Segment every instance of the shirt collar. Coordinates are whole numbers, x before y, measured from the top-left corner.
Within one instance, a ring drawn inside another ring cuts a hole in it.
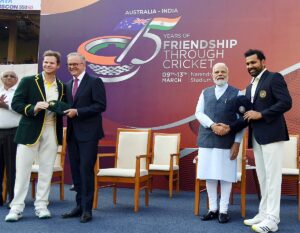
[[[220,86],[216,85],[216,91],[219,91],[226,90],[228,86],[228,83],[224,84],[226,85]]]
[[[4,87],[4,85],[0,87],[0,90],[3,91],[15,91],[17,87],[17,84],[15,84],[15,85],[6,90]]]
[[[267,69],[265,69],[267,68],[263,69],[259,75],[255,77],[252,77],[251,83],[256,79],[259,81],[261,77],[263,74]]]
[[[80,83],[83,78],[86,72],[84,70],[77,78]],[[73,80],[75,80],[75,78],[73,75]]]
[[[53,87],[57,87],[56,76],[53,82],[52,83],[48,83],[45,78],[44,73],[45,72],[42,72],[43,82],[44,80],[44,85],[48,86],[48,85],[52,87],[53,85]]]

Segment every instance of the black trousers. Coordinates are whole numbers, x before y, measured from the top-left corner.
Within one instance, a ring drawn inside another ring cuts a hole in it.
[[[17,145],[14,141],[15,134],[17,128],[12,128],[10,129],[0,129],[0,194],[2,194],[3,190],[2,183],[3,185],[4,170],[6,170],[7,184],[8,198],[9,202],[11,202],[14,196],[15,175],[16,171],[16,153]],[[2,197],[2,195],[0,195],[0,203],[3,202]]]
[[[86,212],[91,212],[92,208],[94,191],[94,167],[98,150],[98,141],[91,141],[81,142],[77,140],[74,136],[71,136],[67,142],[68,152],[71,168],[73,182],[76,193],[76,200],[77,206],[80,206],[83,212],[88,211]]]

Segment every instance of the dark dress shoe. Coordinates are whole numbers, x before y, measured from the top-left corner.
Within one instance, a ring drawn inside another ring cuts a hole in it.
[[[213,211],[209,211],[209,212],[201,217],[202,222],[203,221],[207,221],[212,220],[218,218],[219,214],[219,213],[218,211],[214,212]]]
[[[78,206],[76,207],[72,210],[69,212],[62,214],[62,218],[70,218],[77,217],[81,216],[82,212],[82,211],[81,207]]]
[[[218,217],[219,224],[220,223],[226,223],[230,220],[230,216],[226,213],[220,213]]]
[[[80,218],[80,222],[82,223],[86,223],[92,220],[92,213],[90,212],[83,212]]]

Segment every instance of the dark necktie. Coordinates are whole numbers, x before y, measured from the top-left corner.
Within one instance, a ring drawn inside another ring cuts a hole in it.
[[[78,88],[78,83],[79,79],[77,78],[74,79],[74,80],[72,92],[73,100],[75,96]]]

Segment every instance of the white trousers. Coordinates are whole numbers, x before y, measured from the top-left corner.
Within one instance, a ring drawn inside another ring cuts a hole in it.
[[[57,151],[58,147],[56,139],[55,127],[52,125],[45,125],[41,136],[39,141],[35,145],[31,146],[27,146],[22,144],[18,144],[17,150],[16,161],[16,177],[14,191],[14,198],[10,205],[11,209],[19,212],[23,212],[25,205],[24,201],[28,192],[29,185],[30,181],[31,171],[32,165],[35,160],[38,160],[39,166],[36,199],[34,203],[36,209],[44,208],[47,207],[53,170],[55,159],[57,155]]]
[[[209,210],[214,212],[218,210],[218,206],[217,199],[218,201],[217,194],[218,180],[206,180],[206,186],[209,199]],[[227,213],[228,209],[229,200],[232,187],[232,183],[226,181],[220,180],[221,190],[220,207],[219,212],[222,213]]]
[[[259,207],[259,214],[269,219],[274,221],[278,224],[280,221],[280,203],[281,195],[282,173],[282,159],[284,151],[283,150],[283,142],[277,142],[264,145],[260,145],[253,136],[253,148],[255,160],[257,174],[259,182],[261,193],[261,199]]]

